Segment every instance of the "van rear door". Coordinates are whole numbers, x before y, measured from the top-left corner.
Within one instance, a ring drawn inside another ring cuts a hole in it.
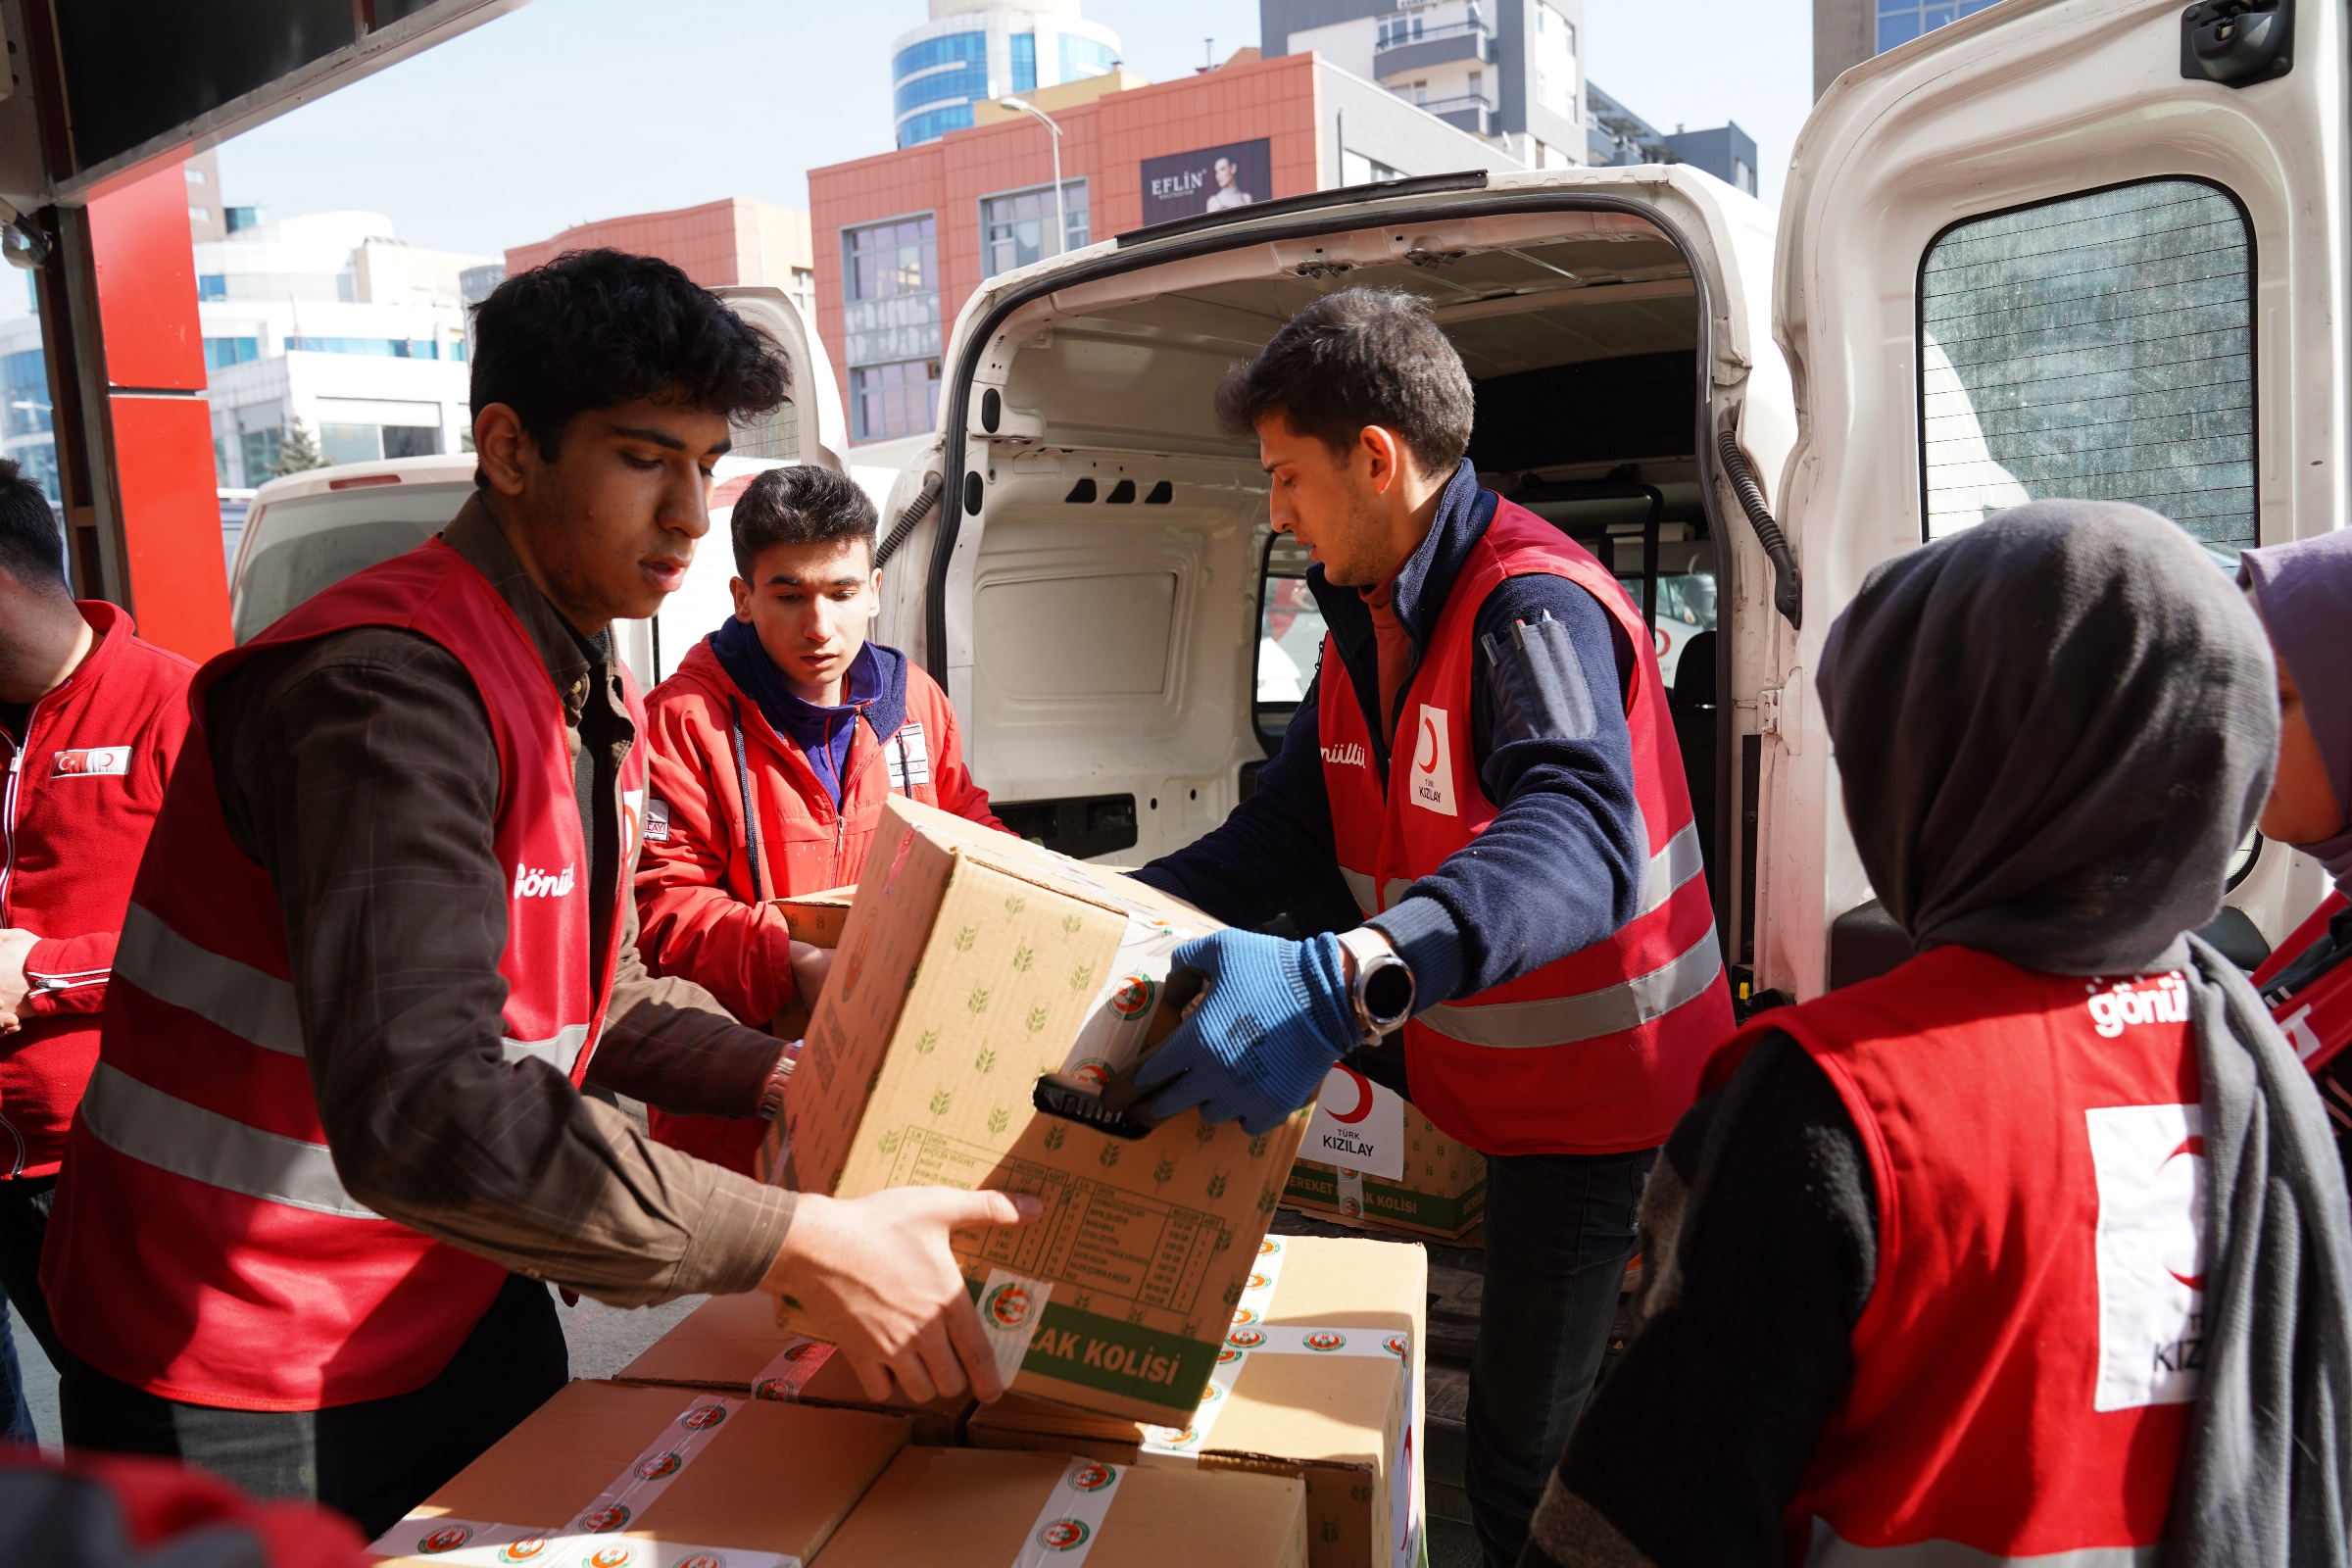
[[[1765,684],[1758,790],[1759,984],[1812,996],[1838,968],[1832,924],[1870,897],[1848,836],[1811,681],[1833,617],[1876,563],[2029,498],[2109,498],[2143,504],[2179,520],[2230,570],[2238,550],[2338,527],[2345,507],[2344,17],[2337,5],[2179,5],[2176,0],[2009,0],[1853,68],[1822,98],[1800,137],[1783,205],[1775,327],[1795,378],[1801,435],[1785,472],[1786,516],[1802,560],[1808,600],[1801,633],[1783,639]],[[2245,868],[2230,897],[2274,942],[2320,894],[2318,868],[2270,845]]]
[[[1681,403],[1667,418],[1687,505],[1722,525],[1675,524],[1709,548],[1706,615],[1715,615],[1713,589],[1759,613],[1726,618],[1717,663],[1734,691],[1762,655],[1741,641],[1770,614],[1772,572],[1718,469],[1716,432],[1730,422],[1772,481],[1795,432],[1786,373],[1764,333],[1773,229],[1768,209],[1695,171],[1653,167],[1441,176],[1309,196],[1139,232],[993,280],[960,311],[941,395],[941,445],[901,482],[902,505],[938,489],[886,570],[884,636],[917,654],[957,704],[972,766],[1013,826],[1070,853],[1136,864],[1213,829],[1243,797],[1265,759],[1266,644],[1280,641],[1287,666],[1312,666],[1315,638],[1295,601],[1298,564],[1270,543],[1255,449],[1216,430],[1209,400],[1218,377],[1317,294],[1362,282],[1428,294],[1445,324],[1492,346],[1508,334],[1510,314],[1609,302],[1569,359],[1642,354],[1636,312],[1684,311]],[[1605,463],[1573,481],[1545,482],[1554,497],[1604,490]],[[1544,463],[1497,461],[1496,481],[1520,482]],[[1554,321],[1529,341],[1563,346],[1578,336]],[[1716,790],[1721,820],[1733,817],[1731,791]],[[1641,517],[1640,483],[1618,499]],[[1627,339],[1607,342],[1620,310]]]

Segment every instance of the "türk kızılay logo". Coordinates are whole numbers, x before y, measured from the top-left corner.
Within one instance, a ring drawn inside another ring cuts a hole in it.
[[[558,898],[569,895],[575,888],[574,868],[566,864],[560,872],[518,864],[515,871],[514,897],[517,899],[545,897]]]
[[[1347,1342],[1344,1335],[1334,1330],[1322,1330],[1303,1336],[1301,1342],[1309,1350],[1326,1352],[1343,1348]]]
[[[674,1451],[668,1451],[649,1458],[640,1464],[635,1473],[641,1479],[650,1481],[662,1479],[675,1474],[683,1468],[684,1461],[680,1454]]]
[[[990,1293],[986,1304],[988,1315],[995,1324],[1005,1329],[1016,1329],[1026,1322],[1032,1310],[1032,1298],[1028,1291],[1018,1284],[1005,1283]]]
[[[2143,986],[2128,980],[2115,982],[2105,993],[2090,985],[2087,1005],[2097,1034],[2106,1039],[2118,1038],[2127,1027],[2155,1023],[2180,1023],[2188,1021],[2188,1004],[2184,981],[2178,971],[2161,975]]]
[[[689,1431],[700,1431],[714,1427],[726,1419],[727,1411],[723,1405],[713,1403],[692,1409],[680,1419],[680,1426]]]
[[[1040,1531],[1038,1537],[1039,1544],[1051,1551],[1069,1551],[1085,1545],[1092,1533],[1084,1521],[1074,1518],[1063,1518],[1047,1523]]]
[[[1130,974],[1122,980],[1110,1000],[1111,1008],[1122,1018],[1132,1019],[1143,1015],[1149,1011],[1156,996],[1156,985],[1150,977],[1139,974]]]
[[[454,1550],[465,1544],[471,1537],[471,1529],[462,1526],[447,1526],[432,1531],[418,1540],[416,1548],[419,1554],[436,1554]]]
[[[1117,1480],[1116,1468],[1101,1463],[1090,1463],[1074,1471],[1067,1480],[1072,1489],[1082,1493],[1094,1493],[1108,1487]]]

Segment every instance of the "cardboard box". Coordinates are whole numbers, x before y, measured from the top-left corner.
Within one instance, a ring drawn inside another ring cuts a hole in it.
[[[1175,1023],[1167,993],[1169,953],[1215,922],[1157,891],[913,802],[891,800],[764,1158],[764,1168],[801,1190],[854,1197],[904,1184],[989,1188],[1038,1195],[1045,1211],[1031,1226],[960,1236],[957,1253],[1013,1389],[1138,1420],[1186,1420],[1205,1385],[1308,1117],[1304,1110],[1262,1137],[1205,1123],[1192,1110],[1135,1139],[1037,1108],[1041,1093],[1101,1108],[1088,1092]],[[785,1297],[779,1322],[811,1333]]]
[[[1413,1431],[1418,1415],[1428,1257],[1418,1245],[1339,1239],[1269,1237],[1260,1243],[1261,1270],[1243,1298],[1213,1398],[1204,1400],[1185,1431],[1139,1426],[1014,1394],[974,1413],[966,1427],[974,1446],[1068,1450],[1112,1462],[1291,1475],[1305,1487],[1311,1568],[1401,1568],[1419,1561],[1422,1512],[1421,1443]],[[1409,1348],[1401,1357],[1387,1348],[1400,1339]]]
[[[721,1555],[731,1568],[773,1568],[781,1559],[811,1559],[908,1441],[908,1422],[899,1417],[801,1405],[731,1400],[677,1388],[575,1380],[387,1533],[372,1548],[405,1565],[592,1561],[635,1568],[669,1568]],[[534,1538],[548,1543],[540,1553],[520,1549]]]
[[[1083,1557],[1087,1568],[1166,1568],[1170,1564],[1212,1560],[1238,1568],[1306,1568],[1306,1521],[1302,1489],[1296,1479],[1262,1475],[1106,1465],[1062,1454],[911,1447],[898,1457],[832,1539],[816,1568],[993,1568]]]
[[[768,904],[784,915],[790,939],[825,949],[836,948],[857,891],[854,886],[775,899]],[[797,997],[778,1010],[768,1029],[777,1039],[790,1040],[805,1037],[810,1016],[808,1007]]]
[[[674,1326],[616,1376],[621,1383],[665,1385],[825,1407],[874,1410],[910,1419],[914,1443],[954,1445],[975,1401],[967,1396],[916,1402],[898,1393],[878,1403],[867,1398],[854,1371],[832,1347],[777,1326],[774,1298],[758,1293],[712,1298]]]
[[[1281,1199],[1287,1206],[1372,1230],[1394,1230],[1453,1240],[1469,1231],[1484,1216],[1485,1156],[1449,1138],[1401,1097],[1345,1067],[1333,1068]]]

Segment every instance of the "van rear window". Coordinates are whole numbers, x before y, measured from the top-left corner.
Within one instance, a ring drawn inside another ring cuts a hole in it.
[[[2201,180],[2158,179],[2078,195],[1962,222],[1941,234],[1926,252],[1920,277],[1918,333],[1926,538],[1937,538],[2032,499],[2109,499],[2142,505],[2173,518],[2226,561],[2256,542],[2252,237],[2245,216],[2230,195]]]

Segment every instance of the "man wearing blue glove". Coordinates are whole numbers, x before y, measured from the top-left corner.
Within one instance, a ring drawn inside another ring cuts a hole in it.
[[[1539,516],[1480,487],[1468,452],[1475,400],[1461,361],[1417,295],[1356,288],[1329,295],[1292,319],[1218,390],[1218,416],[1235,436],[1254,434],[1270,484],[1270,522],[1310,549],[1309,584],[1329,627],[1315,682],[1252,793],[1216,831],[1138,874],[1239,928],[1259,925],[1344,884],[1367,918],[1355,929],[1296,942],[1234,928],[1184,946],[1173,961],[1208,974],[1206,999],[1139,1075],[1162,1115],[1190,1106],[1259,1132],[1305,1103],[1340,1055],[1404,1089],[1437,1127],[1487,1155],[1486,1280],[1470,1391],[1466,1485],[1488,1563],[1515,1562],[1537,1500],[1595,1378],[1634,1237],[1635,1205],[1656,1149],[1692,1098],[1704,1054],[1734,1027],[1687,786],[1649,630],[1610,570]]]

